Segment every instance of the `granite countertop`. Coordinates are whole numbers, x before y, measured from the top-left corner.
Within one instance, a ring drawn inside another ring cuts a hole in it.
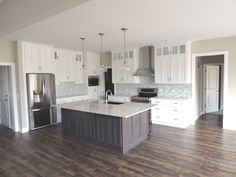
[[[87,96],[87,94],[75,94],[73,95],[68,95],[58,96],[55,98],[59,99],[70,98],[83,96]]]
[[[184,100],[191,99],[191,97],[175,96],[156,96],[158,97],[153,97],[155,100],[155,98],[158,99],[164,99],[177,100]]]
[[[85,101],[80,101],[71,103],[67,103],[58,105],[58,107],[71,110],[87,112],[91,113],[100,114],[118,117],[122,117],[127,118],[137,114],[148,110],[157,105],[155,105],[143,103],[135,103],[131,102],[125,103],[118,105],[108,104],[100,102],[102,101],[88,100],[83,100]]]

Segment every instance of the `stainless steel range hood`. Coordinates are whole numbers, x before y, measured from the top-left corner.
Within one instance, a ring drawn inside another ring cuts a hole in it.
[[[137,76],[152,76],[154,75],[154,71],[152,67],[152,63],[154,55],[154,47],[152,46],[144,46],[139,49],[139,67],[137,71],[132,75]]]

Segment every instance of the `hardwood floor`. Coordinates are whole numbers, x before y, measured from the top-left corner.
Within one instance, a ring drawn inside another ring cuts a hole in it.
[[[3,177],[43,177],[98,176],[104,177],[121,176],[127,177],[132,176],[145,177],[143,176],[168,177],[194,177],[198,176],[217,177],[236,177],[236,132],[222,130],[219,124],[221,117],[213,115],[207,115],[200,118],[196,125],[185,129],[172,128],[166,126],[152,125],[150,137],[146,141],[135,148],[126,155],[119,154],[90,144],[84,144],[75,139],[68,137],[62,135],[60,125],[54,126],[24,134],[16,134],[4,127],[0,126],[0,176]]]

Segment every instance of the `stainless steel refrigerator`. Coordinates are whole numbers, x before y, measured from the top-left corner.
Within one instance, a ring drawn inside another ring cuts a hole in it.
[[[40,128],[51,125],[57,123],[56,106],[56,101],[55,80],[55,76],[52,74],[30,74],[30,73],[26,75],[27,83],[28,100],[29,116],[30,130],[32,130]]]

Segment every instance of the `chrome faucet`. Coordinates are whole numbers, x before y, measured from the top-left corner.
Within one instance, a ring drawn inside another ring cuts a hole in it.
[[[107,90],[105,94],[105,101],[107,105],[108,101],[108,94],[110,91],[110,95],[112,95],[112,91],[111,90]]]

